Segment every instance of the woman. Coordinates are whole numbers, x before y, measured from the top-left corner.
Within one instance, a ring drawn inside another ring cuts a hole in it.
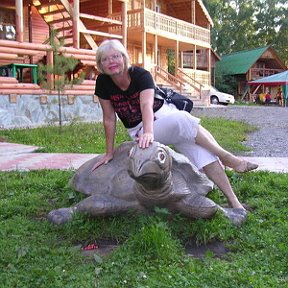
[[[106,40],[99,47],[96,54],[97,69],[102,73],[97,77],[96,84],[95,93],[98,97],[103,111],[103,122],[105,131],[106,143],[106,153],[100,161],[93,166],[92,171],[103,164],[107,164],[113,157],[115,132],[116,128],[116,115],[120,118],[132,139],[137,140],[140,148],[146,149],[154,140],[166,145],[172,144],[177,151],[185,155],[197,168],[205,173],[222,191],[233,208],[237,208],[245,210],[233,191],[222,165],[219,160],[225,165],[232,168],[238,172],[246,172],[257,168],[258,166],[237,157],[222,148],[208,131],[200,125],[200,119],[194,117],[189,113],[184,111],[180,111],[172,104],[167,104],[164,100],[154,98],[155,88],[154,81],[150,73],[142,68],[130,66],[129,57],[125,48],[118,40]]]

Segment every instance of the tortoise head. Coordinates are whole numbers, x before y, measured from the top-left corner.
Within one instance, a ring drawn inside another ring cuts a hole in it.
[[[171,173],[172,159],[168,149],[163,145],[157,142],[153,142],[148,148],[143,149],[139,147],[137,143],[131,148],[129,155],[129,165],[128,172],[131,177],[137,182],[142,185],[145,189],[149,190],[153,190],[158,189],[166,185],[168,180]]]

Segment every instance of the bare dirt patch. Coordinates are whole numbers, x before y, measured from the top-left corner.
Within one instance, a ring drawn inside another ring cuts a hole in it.
[[[205,257],[208,253],[214,257],[220,258],[224,258],[222,257],[229,252],[229,249],[226,247],[224,242],[218,241],[213,241],[209,243],[201,245],[197,245],[195,241],[188,240],[184,245],[184,248],[188,256],[196,258],[201,258]],[[100,256],[104,258],[108,256],[119,247],[120,247],[121,243],[117,243],[115,240],[109,239],[99,240],[86,245],[82,245],[76,246],[81,249],[82,253],[85,257],[93,258],[95,253]],[[93,248],[94,244],[96,246]]]

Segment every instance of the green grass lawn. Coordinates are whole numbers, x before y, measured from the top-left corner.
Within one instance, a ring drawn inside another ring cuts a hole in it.
[[[168,214],[166,210],[161,210],[150,216],[132,214],[112,217],[100,217],[93,219],[85,215],[77,215],[73,221],[62,226],[54,226],[46,220],[47,213],[55,208],[71,206],[84,197],[71,189],[68,183],[74,171],[53,171],[44,170],[29,172],[0,172],[0,245],[1,249],[0,266],[0,287],[46,287],[97,287],[101,288],[126,287],[136,288],[221,287],[287,287],[288,277],[288,247],[287,243],[288,231],[288,196],[287,192],[288,182],[287,174],[280,174],[264,172],[251,172],[244,175],[226,171],[240,200],[250,206],[252,210],[243,226],[235,227],[219,213],[211,220],[194,220]],[[104,142],[102,125],[90,124],[76,124],[63,127],[61,134],[58,127],[51,127],[21,130],[0,131],[0,136],[7,141],[41,146],[45,152],[67,152],[100,153],[104,151]],[[246,149],[241,143],[248,132],[255,129],[242,123],[228,121],[221,119],[203,119],[202,124],[207,127],[223,146],[231,151],[240,152]],[[207,243],[214,240],[222,241],[230,252],[218,258],[209,250],[201,260],[187,256],[183,245],[189,241],[199,244]],[[93,242],[98,239],[110,239],[121,244],[108,258],[100,257],[96,254],[91,257],[84,257],[79,247]],[[225,204],[225,199],[218,190],[214,189],[209,196],[218,203]],[[117,144],[129,138],[120,124],[117,135]],[[218,130],[219,125],[224,128]]]

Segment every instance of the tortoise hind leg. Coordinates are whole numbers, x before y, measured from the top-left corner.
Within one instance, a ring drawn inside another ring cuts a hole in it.
[[[224,208],[220,206],[218,206],[219,210],[223,212],[223,213],[231,222],[237,226],[239,226],[243,224],[247,218],[247,212],[245,209],[239,208]]]
[[[67,208],[61,208],[54,210],[50,211],[48,215],[48,220],[53,223],[57,225],[63,224],[72,220],[73,216],[74,212],[75,214],[76,208],[74,207],[69,207]]]
[[[188,217],[193,218],[210,218],[215,214],[218,209],[218,205],[210,199],[201,195],[196,195],[188,197],[187,197],[176,203],[176,209],[182,214],[183,214]]]
[[[73,207],[66,208],[62,208],[51,211],[48,215],[48,220],[53,223],[59,225],[71,221],[73,218],[74,214],[79,212],[86,213],[93,216],[112,215],[124,213],[130,210],[139,211],[144,211],[144,209],[137,200],[130,200],[132,201],[117,199],[112,196],[107,195],[103,196],[104,195],[93,195],[88,197],[81,201]]]

